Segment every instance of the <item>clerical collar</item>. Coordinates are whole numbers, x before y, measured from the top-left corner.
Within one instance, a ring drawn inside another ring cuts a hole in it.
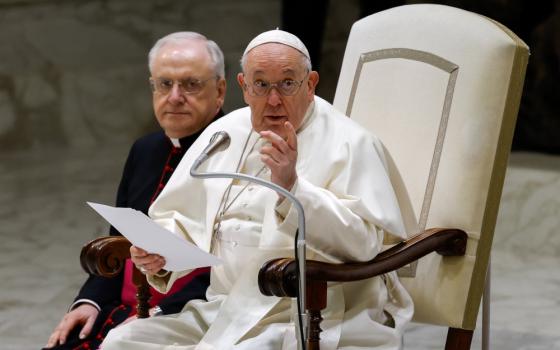
[[[194,140],[199,136],[200,132],[190,135],[180,138],[174,138],[168,137],[171,143],[174,148],[179,148],[188,149]]]
[[[181,147],[180,140],[177,138],[169,138],[174,147],[179,148]]]
[[[167,136],[172,144],[175,148],[179,148],[188,149],[194,141],[195,140],[197,139],[199,135],[203,132],[204,128],[195,133],[181,138],[172,138],[168,136]],[[224,116],[224,112],[220,109],[214,118],[213,121],[215,121]]]

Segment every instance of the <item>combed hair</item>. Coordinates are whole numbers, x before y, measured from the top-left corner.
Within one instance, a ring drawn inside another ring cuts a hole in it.
[[[162,47],[171,42],[178,42],[196,40],[201,40],[205,42],[214,67],[215,74],[221,78],[225,78],[225,70],[224,57],[223,53],[219,47],[214,41],[208,39],[203,35],[195,32],[187,31],[179,32],[172,33],[161,38],[156,42],[149,52],[148,57],[148,63],[150,71],[152,73],[153,62],[158,52]]]

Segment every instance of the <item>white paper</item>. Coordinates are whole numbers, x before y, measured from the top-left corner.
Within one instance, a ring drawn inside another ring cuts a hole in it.
[[[134,245],[143,249],[150,253],[158,254],[164,257],[166,261],[164,268],[169,271],[179,271],[221,264],[223,262],[218,258],[202,250],[182,237],[178,236],[154,222],[150,218],[140,211],[130,208],[124,208],[114,207],[96,203],[87,202],[93,209],[114,227]]]

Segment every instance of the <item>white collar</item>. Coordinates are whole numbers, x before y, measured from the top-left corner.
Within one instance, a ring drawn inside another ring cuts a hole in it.
[[[178,148],[182,147],[181,146],[180,142],[178,138],[169,138],[172,143],[174,147]]]

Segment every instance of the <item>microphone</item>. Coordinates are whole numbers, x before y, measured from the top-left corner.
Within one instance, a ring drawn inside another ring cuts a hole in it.
[[[192,168],[196,169],[214,153],[228,148],[230,143],[230,137],[228,133],[224,131],[221,131],[214,133],[210,139],[209,143],[195,161]]]
[[[227,132],[223,131],[219,131],[212,136],[207,147],[203,151],[193,164],[190,170],[190,175],[195,178],[228,178],[242,180],[259,184],[273,190],[287,198],[292,202],[298,213],[298,229],[296,232],[295,256],[298,264],[298,271],[299,277],[297,302],[299,315],[296,327],[296,334],[298,334],[298,349],[306,349],[306,343],[309,336],[308,332],[309,316],[306,311],[306,278],[305,265],[306,259],[305,252],[306,248],[305,237],[305,219],[304,210],[302,204],[294,195],[284,188],[276,184],[257,177],[239,173],[221,173],[223,172],[203,173],[197,172],[198,168],[205,161],[213,154],[219,150],[224,150],[228,148],[230,143],[230,138]]]

